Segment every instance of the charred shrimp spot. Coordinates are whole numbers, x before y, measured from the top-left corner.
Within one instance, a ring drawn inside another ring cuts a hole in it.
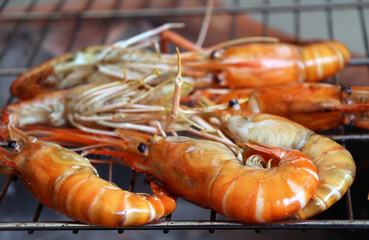
[[[231,99],[229,102],[229,107],[235,109],[235,110],[239,110],[240,108],[239,101],[238,103],[237,99]]]
[[[16,141],[9,141],[8,143],[8,147],[13,149],[17,147],[17,145],[18,145]]]
[[[137,146],[139,147],[137,148],[140,153],[146,153],[148,149],[147,145],[143,143],[141,143]]]

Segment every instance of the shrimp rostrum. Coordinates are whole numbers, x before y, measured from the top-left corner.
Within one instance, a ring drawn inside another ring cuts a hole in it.
[[[51,209],[71,218],[86,223],[111,227],[120,227],[145,224],[161,218],[173,212],[176,207],[176,202],[174,197],[156,183],[151,182],[151,188],[154,194],[151,196],[147,194],[137,194],[127,191],[121,189],[112,183],[99,178],[95,169],[87,159],[72,151],[53,143],[40,141],[33,137],[26,137],[12,131],[13,140],[8,144],[15,151],[11,153],[0,147],[0,159],[13,168],[18,176],[22,179],[23,184],[36,199]]]

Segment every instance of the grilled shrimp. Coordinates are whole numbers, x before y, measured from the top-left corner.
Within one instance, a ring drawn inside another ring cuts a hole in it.
[[[327,78],[333,75],[339,71],[346,65],[350,58],[350,53],[346,46],[339,42],[331,40],[300,45],[284,43],[277,43],[270,39],[265,39],[266,42],[252,42],[248,44],[241,44],[237,46],[223,47],[232,44],[232,42],[219,44],[202,50],[190,49],[191,51],[183,54],[182,60],[184,68],[183,75],[191,74],[195,77],[200,78],[198,85],[213,85],[235,88],[243,87],[247,88],[264,87],[293,82],[316,82]],[[173,38],[170,31],[165,31],[166,37],[174,40],[176,44],[181,45],[182,40],[181,36],[175,35]],[[236,39],[233,43],[243,42]]]
[[[88,160],[82,157],[78,154],[53,143],[40,141],[33,137],[25,137],[12,132],[11,134],[15,141],[10,142],[10,146],[15,149],[13,154],[0,147],[0,155],[2,160],[14,169],[17,174],[22,180],[23,184],[36,199],[51,209],[56,211],[73,219],[86,223],[111,227],[117,227],[139,225],[154,221],[163,217],[173,212],[176,207],[175,197],[171,196],[168,192],[154,182],[151,182],[151,189],[155,195],[149,196],[146,194],[137,194],[127,191],[121,189],[112,183],[99,178],[95,169]]]
[[[70,52],[54,58],[39,65],[18,76],[12,84],[10,90],[13,95],[18,98],[23,99],[31,98],[39,94],[56,90],[70,88],[77,85],[88,83],[104,83],[116,81],[125,81],[136,80],[151,73],[155,69],[162,69],[157,65],[162,65],[157,53],[150,51],[147,52],[145,48],[152,46],[153,39],[150,38],[156,35],[162,31],[171,28],[182,27],[184,24],[176,23],[168,23],[125,40],[117,42],[111,45],[93,46],[74,52]]]
[[[179,37],[177,44],[191,50],[182,54],[183,74],[185,80],[190,82],[197,87],[206,86],[247,87],[260,87],[292,82],[304,82],[319,81],[331,76],[343,68],[351,57],[347,48],[341,43],[334,41],[327,41],[301,46],[284,43],[275,43],[277,39],[263,38],[237,39],[203,49],[197,47],[184,38]],[[120,80],[134,80],[141,76],[146,75],[154,69],[159,69],[164,73],[171,74],[177,72],[177,56],[173,54],[160,54],[159,48],[156,53],[147,48],[152,42],[151,36],[161,33],[167,29],[173,27],[173,24],[167,24],[124,41],[118,42],[110,46],[94,46],[76,52],[68,53],[44,63],[19,76],[11,86],[11,91],[14,96],[23,99],[32,97],[38,94],[52,90],[66,88],[88,82],[108,82]],[[237,46],[227,46],[246,42],[252,43]],[[165,34],[166,38],[171,35]]]
[[[199,90],[190,96],[192,100],[197,101],[205,96],[209,98],[216,103],[224,103],[237,104],[237,99],[248,99],[243,103],[239,105],[240,111],[274,114],[285,117],[299,123],[312,130],[317,131],[332,129],[341,125],[352,125],[365,128],[369,128],[367,114],[369,107],[369,88],[364,86],[342,87],[330,84],[318,83],[294,83],[283,85],[252,89],[211,89]]]
[[[112,127],[116,127],[132,129],[141,129],[142,125],[137,125],[143,122],[149,122],[156,118],[165,118],[164,112],[169,108],[174,94],[174,84],[170,82],[173,78],[161,75],[155,71],[140,80],[129,82],[125,82],[117,81],[109,83],[97,83],[80,85],[72,88],[40,94],[30,99],[25,99],[13,104],[7,105],[1,112],[2,125],[0,135],[2,139],[9,138],[8,133],[7,124],[9,123],[14,127],[21,127],[33,125],[40,125],[58,127],[63,127],[71,125],[78,128],[98,133],[108,134],[105,130]],[[186,97],[192,90],[192,85],[183,82],[181,95]],[[156,132],[156,128],[147,126],[149,132]],[[151,84],[151,81],[156,81],[160,78],[160,82],[155,86]]]
[[[160,181],[170,192],[204,208],[210,208],[227,217],[236,220],[249,223],[260,223],[273,221],[287,217],[303,207],[314,193],[318,183],[315,166],[308,157],[298,151],[287,149],[277,148],[256,144],[243,144],[245,150],[243,154],[246,160],[242,163],[229,148],[219,142],[197,139],[182,136],[160,137],[156,136],[146,139],[133,139],[125,151],[131,151],[141,157],[128,160],[130,166],[139,171],[147,173]]]
[[[315,193],[305,207],[293,215],[298,219],[305,219],[313,216],[325,210],[331,206],[341,198],[352,184],[355,177],[356,169],[355,163],[351,155],[345,148],[329,138],[319,135],[297,123],[291,121],[282,117],[266,114],[258,114],[247,112],[240,113],[232,111],[223,111],[216,120],[219,127],[230,134],[233,138],[246,143],[250,141],[254,141],[271,146],[284,147],[299,150],[311,159],[317,168],[319,184]]]
[[[258,87],[271,86],[285,83],[296,82],[311,82],[323,80],[333,75],[343,68],[347,63],[350,57],[349,51],[343,44],[333,41],[328,41],[320,43],[316,43],[302,47],[283,43],[248,44],[248,45],[232,47],[227,49],[214,52],[209,57],[214,59],[204,63],[199,62],[187,63],[188,66],[202,69],[207,68],[211,71],[215,72],[214,79],[221,86],[234,87],[232,88],[243,87],[253,88]]]

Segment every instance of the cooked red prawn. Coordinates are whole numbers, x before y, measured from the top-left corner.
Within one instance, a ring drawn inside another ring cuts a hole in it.
[[[165,78],[155,86],[148,83],[164,77],[155,71],[140,80],[129,82],[125,82],[117,81],[109,83],[97,83],[80,85],[72,88],[45,93],[40,94],[30,99],[26,99],[6,106],[2,109],[0,115],[2,122],[0,137],[4,139],[8,138],[8,133],[7,124],[9,123],[14,127],[20,128],[25,126],[36,125],[40,125],[58,127],[72,126],[97,133],[109,134],[116,135],[112,132],[109,133],[105,130],[111,127],[123,127],[133,129],[141,129],[143,126],[142,121],[146,123],[151,121],[155,118],[159,118],[165,119],[166,115],[162,114],[169,106],[174,94],[174,84],[171,82],[172,78]],[[192,84],[183,83],[181,93],[183,96],[188,95],[192,90]],[[147,131],[156,133],[156,128],[147,126]]]
[[[239,104],[240,111],[274,114],[285,117],[299,123],[312,130],[317,131],[332,129],[341,125],[348,124],[365,128],[369,128],[366,113],[369,108],[369,88],[362,86],[343,87],[330,84],[320,83],[294,83],[253,89],[211,89],[199,90],[187,98],[197,101],[205,96],[218,104],[223,103],[237,104],[237,99],[245,99],[244,103]]]
[[[141,157],[128,160],[130,166],[137,170],[151,175],[160,181],[170,192],[204,208],[210,208],[225,216],[235,220],[250,223],[260,223],[273,221],[287,217],[303,207],[314,193],[318,182],[315,165],[305,155],[298,151],[251,144],[244,144],[245,165],[239,160],[229,148],[222,144],[217,142],[180,136],[162,137],[154,137],[140,140],[135,136],[126,151],[131,151]],[[262,162],[264,161],[262,155],[270,161],[268,166]]]
[[[246,88],[265,87],[294,82],[314,82],[323,80],[333,75],[342,69],[346,65],[350,58],[350,53],[346,46],[339,42],[330,40],[300,45],[273,42],[271,38],[265,43],[254,42],[246,44],[224,48],[224,46],[231,45],[223,43],[204,49],[198,50],[196,49],[182,54],[182,60],[184,68],[183,75],[192,75],[199,79],[198,85],[222,86],[234,88],[242,87]],[[181,36],[175,34],[175,43],[180,45],[182,40]],[[171,31],[166,31],[166,37],[170,39]]]
[[[347,63],[350,57],[349,50],[341,43],[334,41],[327,41],[300,46],[284,43],[276,43],[277,39],[259,37],[246,39],[237,39],[207,48],[200,49],[179,36],[180,40],[175,43],[180,45],[186,42],[186,47],[191,50],[182,54],[183,76],[197,87],[206,86],[223,86],[235,88],[240,87],[260,87],[292,82],[304,82],[319,81],[331,76],[343,68]],[[167,74],[174,74],[177,70],[177,59],[175,54],[160,54],[159,48],[156,53],[146,49],[152,42],[151,37],[177,25],[169,24],[165,25],[109,46],[94,46],[76,52],[68,53],[44,63],[30,70],[16,78],[11,87],[12,94],[20,99],[29,98],[43,92],[57,89],[68,88],[75,85],[88,82],[108,82],[120,80],[134,80],[143,75],[147,74],[154,69],[159,69]],[[231,45],[248,42],[249,44],[235,46]],[[169,32],[164,32],[166,37],[170,36]]]
[[[11,93],[16,97],[22,99],[31,98],[39,94],[56,90],[69,88],[80,84],[91,83],[104,83],[116,81],[129,80],[135,81],[137,78],[141,78],[156,69],[161,69],[156,65],[160,64],[158,54],[151,52],[148,55],[139,49],[152,45],[152,41],[151,37],[156,35],[162,31],[170,28],[183,27],[182,23],[168,23],[153,29],[142,33],[125,40],[117,42],[111,45],[93,46],[74,52],[70,52],[54,58],[39,65],[18,76],[13,82],[10,89]],[[148,60],[149,63],[142,67]]]
[[[149,196],[146,194],[135,194],[131,192],[123,190],[111,183],[99,178],[95,169],[88,160],[82,157],[78,154],[53,143],[40,141],[33,137],[24,137],[13,132],[11,134],[16,141],[11,144],[14,149],[14,153],[11,153],[0,147],[1,159],[15,170],[17,174],[22,180],[23,184],[36,199],[51,209],[56,211],[73,219],[86,223],[111,227],[117,227],[139,225],[154,221],[163,217],[173,212],[176,207],[176,202],[174,197],[156,183],[151,182],[151,189],[155,195]]]
[[[266,114],[259,114],[247,112],[242,113],[231,111],[227,112],[223,111],[219,118],[218,127],[231,134],[233,138],[241,142],[255,141],[267,145],[279,147],[285,147],[299,150],[311,159],[315,165],[317,169],[319,180],[319,184],[316,191],[306,206],[293,215],[295,218],[304,219],[311,217],[327,209],[340,199],[346,192],[353,182],[355,177],[356,169],[355,163],[350,153],[345,148],[334,141],[328,138],[315,133],[299,124],[282,117]]]

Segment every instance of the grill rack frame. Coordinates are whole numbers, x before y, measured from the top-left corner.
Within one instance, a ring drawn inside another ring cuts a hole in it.
[[[355,219],[350,189],[345,195],[347,219],[319,220],[289,220],[259,225],[249,224],[244,224],[229,220],[216,220],[215,212],[211,211],[209,220],[173,220],[169,217],[163,220],[141,226],[118,228],[108,228],[78,223],[74,221],[38,221],[43,208],[42,204],[39,204],[31,221],[5,222],[0,222],[0,231],[26,231],[30,232],[44,230],[72,230],[74,234],[81,230],[118,230],[119,234],[126,230],[162,230],[165,234],[170,230],[187,229],[208,229],[211,233],[218,229],[252,229],[257,232],[263,229],[299,229],[303,230],[310,229],[369,229],[369,220],[363,219]],[[44,41],[45,37],[55,21],[66,20],[73,20],[77,22],[73,35],[65,51],[70,50],[84,21],[99,19],[109,20],[108,25],[117,19],[143,18],[167,17],[197,15],[203,16],[206,6],[181,9],[177,7],[162,9],[141,8],[134,10],[88,10],[94,1],[86,0],[85,10],[70,12],[60,11],[61,7],[65,4],[65,0],[58,0],[56,10],[51,12],[31,12],[38,0],[31,0],[25,11],[18,14],[7,14],[5,10],[9,0],[5,0],[0,6],[0,23],[16,21],[16,25],[5,41],[5,46],[0,52],[0,61],[6,54],[7,47],[13,41],[17,31],[28,21],[46,20],[47,22],[25,66],[0,68],[0,76],[16,76],[26,71],[35,63],[35,59]],[[269,19],[270,14],[275,13],[294,12],[294,36],[300,40],[301,12],[325,11],[327,20],[329,38],[334,38],[332,12],[337,10],[350,9],[356,9],[360,20],[361,30],[365,51],[365,58],[351,59],[347,66],[369,66],[369,40],[365,18],[364,11],[369,9],[369,1],[358,0],[354,3],[334,3],[330,0],[317,4],[302,5],[300,0],[294,0],[292,5],[286,5],[272,6],[269,0],[263,0],[263,6],[257,7],[249,7],[236,5],[240,1],[234,0],[232,6],[213,7],[213,14],[229,14],[233,16],[245,13],[261,13],[264,28],[262,35],[267,35],[270,26]],[[346,133],[345,128],[340,128],[337,132],[323,134],[344,145],[346,141],[369,141],[369,133]],[[7,192],[9,186],[15,177],[9,175],[1,189],[0,196],[0,205]],[[131,190],[135,184],[135,172],[133,170],[130,186]],[[334,83],[339,85],[339,76],[334,76]],[[10,103],[14,99],[10,95],[6,103]],[[117,0],[116,7],[121,1]],[[102,43],[107,39],[103,38]]]

